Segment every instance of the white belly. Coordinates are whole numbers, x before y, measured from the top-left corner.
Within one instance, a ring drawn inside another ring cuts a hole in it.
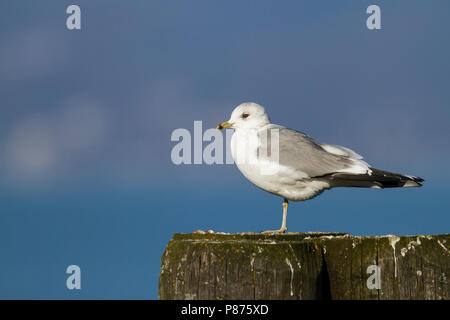
[[[231,141],[231,150],[233,158],[238,168],[248,180],[260,188],[266,191],[277,195],[289,200],[296,201],[308,200],[318,195],[324,190],[331,187],[326,181],[319,179],[308,179],[306,174],[280,165],[276,163],[276,170],[274,170],[274,163],[266,160],[264,161],[257,156],[258,144],[258,138],[257,131],[253,129],[241,129],[234,132]]]

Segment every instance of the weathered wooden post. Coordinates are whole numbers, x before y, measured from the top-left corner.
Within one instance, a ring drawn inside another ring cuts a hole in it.
[[[402,236],[352,237],[344,233],[290,233],[278,235],[252,234],[176,234],[169,243],[163,255],[159,284],[159,299],[358,299],[450,299],[450,284],[447,278],[450,274],[450,235],[416,236]]]

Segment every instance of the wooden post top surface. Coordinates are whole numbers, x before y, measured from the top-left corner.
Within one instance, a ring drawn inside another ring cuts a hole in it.
[[[382,235],[369,235],[365,236],[359,235],[351,235],[345,232],[288,232],[280,234],[274,233],[257,233],[249,232],[235,233],[213,232],[205,232],[184,233],[177,233],[173,235],[172,240],[175,241],[254,241],[299,241],[323,239],[353,239],[357,240],[370,239],[415,238],[434,239],[445,239],[450,238],[450,234],[397,235],[390,234]]]
[[[193,233],[179,233],[174,235],[162,256],[159,286],[159,299],[363,299],[450,299],[450,234],[428,235],[407,235],[353,236],[343,232],[308,232],[304,233],[290,232],[282,234],[242,233],[217,233],[200,231]]]
[[[241,241],[245,240],[252,241],[265,241],[269,240],[274,241],[298,241],[307,240],[312,238],[329,237],[349,237],[350,235],[344,232],[287,232],[282,234],[272,233],[267,234],[263,233],[243,232],[244,233],[202,232],[196,232],[192,233],[175,233],[172,240],[179,241]]]

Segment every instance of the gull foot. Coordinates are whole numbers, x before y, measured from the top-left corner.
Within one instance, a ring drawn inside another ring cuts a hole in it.
[[[212,230],[210,229],[205,231],[201,230],[196,230],[192,232],[195,234],[212,234],[216,233]]]
[[[282,228],[278,230],[272,230],[262,231],[261,234],[282,234],[286,232],[287,230],[286,226],[285,228]]]

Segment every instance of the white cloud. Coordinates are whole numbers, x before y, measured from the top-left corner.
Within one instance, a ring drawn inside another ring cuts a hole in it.
[[[6,139],[3,150],[2,159],[4,163],[4,168],[10,177],[23,179],[45,177],[53,177],[57,172],[69,173],[70,169],[90,160],[101,152],[101,147],[106,140],[109,127],[109,118],[104,107],[94,100],[87,97],[72,97],[52,112],[36,115],[28,115],[15,124]]]
[[[56,146],[52,129],[49,125],[47,119],[40,117],[29,117],[16,125],[12,131],[5,146],[5,160],[8,169],[12,170],[16,174],[36,174],[48,170],[54,164],[55,160]]]

